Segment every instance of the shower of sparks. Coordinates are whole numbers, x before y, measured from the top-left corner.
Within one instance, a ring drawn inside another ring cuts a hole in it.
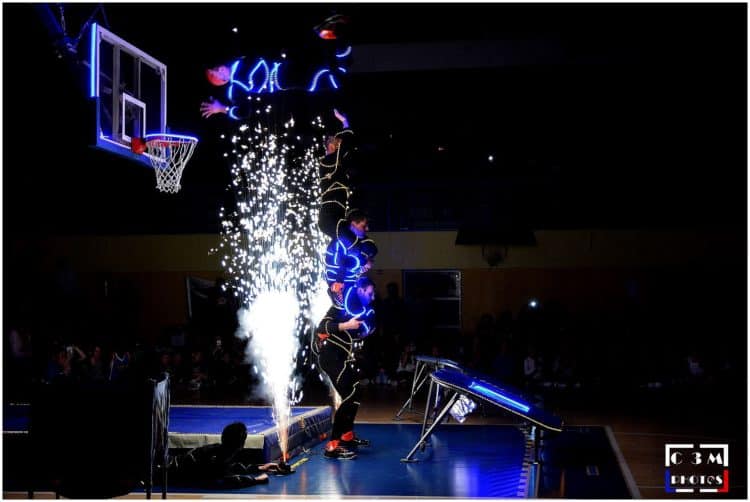
[[[239,321],[241,331],[252,336],[251,350],[253,359],[261,368],[261,375],[273,400],[273,414],[279,433],[279,442],[282,453],[287,453],[287,435],[281,431],[288,431],[290,408],[294,401],[293,396],[296,391],[297,380],[291,378],[295,368],[294,359],[299,347],[298,339],[294,335],[299,309],[299,303],[293,291],[268,290],[260,293],[248,308],[241,309]]]
[[[238,336],[249,339],[246,357],[263,382],[266,396],[271,400],[282,453],[286,457],[289,419],[292,406],[302,399],[301,380],[295,373],[297,357],[307,358],[307,348],[300,350],[300,334],[308,333],[321,316],[319,295],[325,295],[326,286],[323,276],[322,256],[325,251],[326,239],[318,227],[319,194],[317,157],[323,151],[321,142],[315,138],[306,142],[301,132],[295,132],[295,121],[291,119],[283,123],[275,121],[271,106],[259,108],[254,121],[242,125],[230,139],[230,150],[224,156],[233,159],[229,189],[234,193],[237,206],[229,212],[220,210],[222,234],[219,246],[223,267],[231,278],[230,285],[240,301]],[[309,126],[322,137],[323,123],[318,116]]]

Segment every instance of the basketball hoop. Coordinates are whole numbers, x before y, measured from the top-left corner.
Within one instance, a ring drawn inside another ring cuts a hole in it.
[[[198,142],[197,138],[190,136],[175,134],[147,134],[145,137],[146,151],[156,174],[156,188],[162,192],[175,193],[179,191],[181,187],[180,182],[182,173],[186,164],[191,157]]]

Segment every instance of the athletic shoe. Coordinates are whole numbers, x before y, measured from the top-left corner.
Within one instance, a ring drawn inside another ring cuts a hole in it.
[[[338,446],[332,449],[326,449],[324,453],[324,457],[335,459],[347,460],[356,458],[356,453],[342,446]]]

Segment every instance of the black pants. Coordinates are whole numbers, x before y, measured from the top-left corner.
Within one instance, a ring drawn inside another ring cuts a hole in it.
[[[345,219],[346,211],[344,206],[340,205],[339,201],[329,200],[324,199],[319,211],[318,224],[321,231],[331,239],[337,238],[337,226],[339,225],[339,221]],[[343,204],[346,204],[346,200],[344,200]],[[335,195],[341,195],[340,193]]]
[[[359,379],[359,370],[353,357],[349,356],[349,352],[329,341],[321,346],[318,357],[319,366],[328,376],[343,401],[333,416],[332,439],[336,440],[341,438],[342,434],[352,431],[360,402]]]

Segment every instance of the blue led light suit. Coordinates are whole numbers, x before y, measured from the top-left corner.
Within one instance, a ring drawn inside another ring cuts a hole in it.
[[[328,292],[334,305],[344,308],[351,315],[364,315],[362,308],[354,289],[357,281],[364,273],[363,267],[367,262],[368,258],[372,257],[377,251],[374,242],[366,236],[362,239],[358,238],[347,227],[346,232],[340,232],[338,237],[334,238],[326,249],[325,260],[325,278],[328,285]],[[334,292],[332,288],[335,283],[341,284],[340,295]],[[369,319],[359,319],[367,322],[370,327],[374,326],[374,315]]]
[[[360,308],[357,303],[356,294],[347,293],[364,272],[363,267],[377,252],[377,248],[373,240],[366,236],[360,238],[351,230],[345,217],[348,210],[352,210],[351,199],[352,192],[346,163],[351,157],[351,145],[353,133],[350,129],[345,129],[334,136],[341,141],[336,151],[319,158],[319,171],[321,195],[321,204],[318,223],[320,228],[331,240],[326,250],[325,259],[325,278],[329,288],[328,291],[334,304],[353,312],[359,312]],[[341,297],[332,291],[331,286],[335,283],[341,283]],[[349,305],[344,301],[347,297],[351,299]]]
[[[333,45],[329,43],[322,46],[316,46],[316,50],[297,50],[290,54],[284,53],[285,57],[277,57],[239,58],[226,65],[230,71],[230,78],[227,84],[225,98],[229,105],[227,115],[232,119],[241,120],[250,116],[254,108],[255,98],[262,96],[266,98],[290,92],[310,94],[328,91],[337,91],[344,85],[351,62],[352,47],[338,43]]]

